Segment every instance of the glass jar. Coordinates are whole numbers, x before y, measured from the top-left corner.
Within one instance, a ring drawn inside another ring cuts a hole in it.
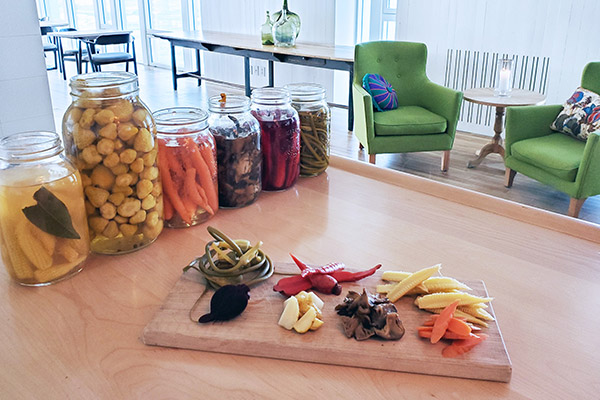
[[[80,173],[62,154],[63,150],[59,136],[53,132],[25,132],[0,139],[0,245],[3,262],[10,276],[18,283],[29,286],[43,286],[62,280],[75,274],[81,270],[90,250],[87,221]]]
[[[111,254],[131,252],[149,245],[158,237],[163,227],[163,198],[157,163],[158,144],[156,138],[156,127],[150,112],[140,99],[137,76],[127,72],[99,72],[72,77],[70,83],[73,101],[63,117],[63,136],[66,152],[81,173],[86,201],[92,252]]]
[[[296,25],[296,32],[295,37],[297,38],[298,35],[300,31],[301,25],[301,21],[299,15],[289,10],[287,0],[284,0],[283,3],[282,10],[275,12],[272,17],[273,24],[277,22],[280,18],[284,10],[289,19],[291,19]]]
[[[296,39],[298,32],[298,27],[295,21],[290,18],[287,13],[285,7],[282,11],[281,16],[273,26],[273,33],[274,45],[278,47],[291,47],[295,46]]]
[[[272,32],[273,28],[273,25],[271,20],[269,11],[266,11],[266,19],[265,23],[261,26],[261,41],[262,45],[274,45]]]
[[[242,207],[253,203],[259,196],[262,186],[261,171],[262,161],[260,125],[250,112],[250,100],[244,96],[231,96],[223,94],[219,96],[214,96],[209,99],[209,128],[216,140],[219,189],[219,202],[221,207],[228,208]]]
[[[281,88],[261,88],[252,90],[252,102],[251,111],[258,121],[261,129],[261,145],[263,157],[262,170],[262,190],[282,190],[293,186],[299,175],[300,151],[300,129],[298,113],[291,105],[291,99],[288,91]]]
[[[218,209],[217,164],[214,137],[208,130],[207,120],[208,114],[201,109],[186,107],[175,107],[156,111],[153,116],[157,126],[159,150],[158,156],[161,179],[164,191],[163,200],[165,224],[169,227],[177,228],[193,226],[206,221],[214,215]]]
[[[299,83],[295,84],[288,84],[284,88],[289,91],[292,99],[292,106],[297,110],[299,115],[301,132],[300,155],[300,176],[316,176],[326,170],[329,164],[331,132],[331,113],[325,97],[325,90],[320,84],[306,83]]]

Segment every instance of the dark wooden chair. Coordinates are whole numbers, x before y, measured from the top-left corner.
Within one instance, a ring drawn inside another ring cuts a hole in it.
[[[54,67],[48,68],[46,70],[53,70],[59,68],[58,55],[58,47],[55,41],[47,36],[47,34],[54,31],[55,28],[43,26],[45,27],[40,27],[41,31],[44,54],[44,57],[47,52],[52,52],[54,56]]]
[[[89,61],[87,49],[82,49],[82,43],[80,40],[72,39],[59,38],[58,42],[60,63],[62,70],[63,75],[63,79],[66,80],[65,61],[72,61],[76,63],[77,69],[78,74],[82,73],[81,65],[86,62],[86,74],[88,71],[88,61]],[[76,42],[74,46],[66,49],[63,46],[63,40],[67,40],[71,42]],[[75,28],[70,27],[60,29],[59,32],[63,32],[76,31]],[[80,50],[82,55],[80,60],[79,58]]]
[[[85,41],[87,47],[89,59],[93,71],[97,72],[101,71],[101,66],[109,64],[122,63],[126,63],[126,71],[129,71],[129,63],[132,62],[134,67],[134,71],[137,76],[137,66],[134,39],[130,33],[120,33],[118,34],[108,34],[100,36],[94,40],[89,40]],[[113,51],[97,52],[97,46],[110,46],[113,45],[126,45],[126,51]]]

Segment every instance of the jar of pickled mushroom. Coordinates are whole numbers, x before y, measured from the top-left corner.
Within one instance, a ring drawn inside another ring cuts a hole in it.
[[[0,246],[3,262],[10,276],[18,283],[29,286],[43,286],[62,280],[75,274],[81,270],[90,250],[86,212],[84,204],[82,184],[79,172],[63,154],[63,149],[59,136],[53,132],[25,132],[0,139]]]
[[[296,83],[287,85],[283,87],[291,93],[292,105],[297,111],[299,115],[301,132],[300,149],[300,176],[315,176],[325,171],[329,164],[331,132],[331,113],[325,97],[325,90],[321,85],[313,83]]]
[[[214,96],[209,99],[209,128],[215,138],[217,149],[217,157],[219,188],[219,203],[222,208],[237,208],[251,204],[257,199],[262,189],[261,169],[262,161],[260,138],[260,126],[258,122],[250,112],[250,99],[244,96],[235,96],[222,94],[218,96]]]
[[[127,72],[100,72],[72,77],[70,84],[73,101],[63,117],[63,137],[66,152],[80,172],[84,188],[86,209],[90,230],[91,250],[98,253],[113,254],[130,252],[147,246],[157,238],[163,227],[163,204],[162,189],[157,164],[158,144],[156,138],[156,127],[151,114],[138,95],[139,90],[137,76]]]
[[[158,156],[163,193],[164,218],[166,226],[176,228],[189,227],[206,221],[216,213],[219,207],[217,177],[217,166],[215,144],[213,136],[209,131],[207,122],[208,114],[201,109],[188,107],[174,107],[153,112],[153,116],[157,126],[159,150]]]
[[[261,129],[261,147],[263,156],[262,173],[262,190],[272,191],[286,189],[294,185],[299,175],[300,157],[300,127],[298,113],[291,105],[291,97],[287,90],[280,88],[260,88],[252,91],[252,101],[251,112],[259,122]]]

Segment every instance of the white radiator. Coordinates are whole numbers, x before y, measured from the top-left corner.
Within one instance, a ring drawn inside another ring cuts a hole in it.
[[[510,58],[514,59],[513,82],[513,88],[530,90],[546,94],[546,89],[550,59],[547,57],[515,55],[477,51],[448,49],[447,53],[444,84],[448,87],[461,91],[477,87],[495,87],[497,64],[499,58]],[[464,127],[471,126],[491,127],[494,122],[495,110],[491,107],[463,101],[459,121],[463,126],[462,130],[473,130]],[[491,130],[487,130],[487,134],[492,134]]]

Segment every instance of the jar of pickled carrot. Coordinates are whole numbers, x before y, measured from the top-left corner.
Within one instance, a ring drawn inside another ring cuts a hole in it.
[[[208,114],[201,109],[188,107],[175,107],[156,111],[153,116],[157,126],[157,135],[159,147],[159,166],[164,193],[163,197],[165,222],[167,227],[179,228],[192,226],[205,222],[217,212],[219,207],[215,142],[213,136],[209,131],[207,122]]]
[[[81,270],[90,250],[88,230],[81,178],[79,172],[63,155],[63,149],[59,136],[53,132],[25,132],[0,139],[0,244],[2,260],[10,276],[18,283],[28,286],[39,286],[51,284],[72,276]]]
[[[63,137],[66,153],[80,172],[84,188],[85,202],[91,239],[91,250],[96,253],[118,254],[136,251],[154,242],[163,229],[163,213],[162,190],[157,163],[157,153],[156,126],[149,110],[139,97],[138,79],[136,75],[126,72],[112,71],[78,75],[71,78],[70,84],[73,101],[63,117]]]

